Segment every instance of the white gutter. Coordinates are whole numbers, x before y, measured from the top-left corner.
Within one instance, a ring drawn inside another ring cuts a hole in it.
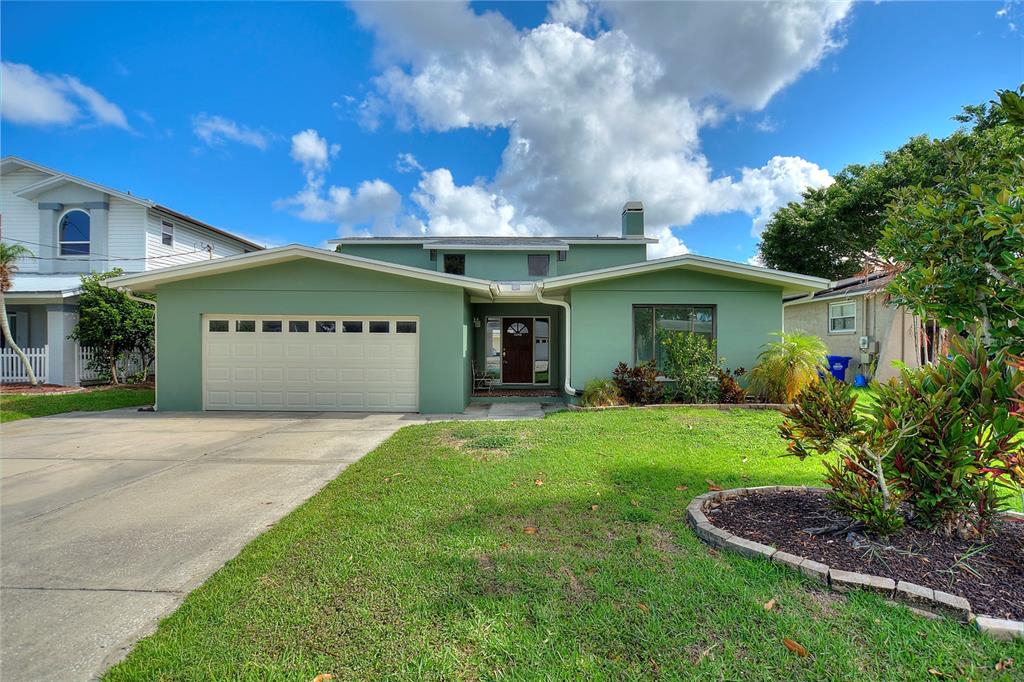
[[[132,293],[130,289],[122,286],[115,289],[124,294],[130,299],[137,302],[152,306],[154,313],[154,376],[156,377],[154,383],[154,389],[156,388],[156,383],[159,379],[158,366],[158,345],[156,330],[157,318],[156,314],[157,310],[157,302],[152,300],[139,297]],[[158,411],[157,396],[157,391],[154,390],[154,412]]]
[[[565,310],[565,335],[564,342],[565,346],[564,361],[564,392],[571,396],[575,396],[582,395],[582,391],[575,388],[571,385],[571,308],[569,304],[563,300],[549,299],[544,298],[543,293],[543,282],[538,282],[536,289],[536,295],[537,301],[544,304],[560,306]]]

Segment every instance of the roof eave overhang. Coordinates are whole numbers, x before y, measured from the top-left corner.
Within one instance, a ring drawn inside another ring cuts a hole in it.
[[[743,264],[690,254],[683,255],[565,276],[552,278],[542,281],[541,286],[545,292],[553,292],[577,286],[679,268],[762,283],[781,287],[785,296],[803,293],[811,293],[828,288],[832,283],[826,279]]]
[[[152,292],[159,285],[308,258],[336,264],[455,286],[480,294],[491,295],[491,283],[485,280],[433,272],[413,267],[387,263],[377,260],[347,255],[321,249],[298,245],[280,247],[182,265],[146,272],[119,276],[104,281],[105,285],[112,288],[124,288],[142,292]]]

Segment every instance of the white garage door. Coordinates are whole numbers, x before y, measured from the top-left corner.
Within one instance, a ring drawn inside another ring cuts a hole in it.
[[[207,314],[203,318],[204,407],[208,410],[386,411],[416,411],[418,407],[419,321],[412,317],[248,316]]]

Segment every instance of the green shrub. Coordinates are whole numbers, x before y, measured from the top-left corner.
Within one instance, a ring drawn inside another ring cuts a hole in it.
[[[1010,359],[1003,350],[990,357],[980,339],[951,339],[951,355],[920,369],[902,368],[900,378],[876,387],[877,399],[860,417],[855,409],[856,398],[849,386],[829,377],[801,392],[779,429],[793,455],[803,458],[811,454],[837,453],[836,463],[826,463],[826,482],[834,488],[831,497],[837,508],[881,534],[894,527],[898,502],[906,503],[912,523],[947,535],[980,536],[989,531],[992,517],[1003,505],[996,486],[1015,484],[1015,468],[1020,464],[1024,416],[1013,413],[1015,396],[1021,392],[1024,376],[1010,370]]]
[[[817,381],[819,372],[823,369],[827,350],[823,341],[816,336],[799,331],[792,333],[780,332],[774,333],[780,340],[767,343],[759,355],[757,363],[750,373],[749,390],[771,402],[791,403],[803,389]]]
[[[863,447],[861,440],[865,424],[856,409],[857,398],[851,386],[827,374],[823,380],[810,385],[798,395],[794,404],[785,413],[786,419],[779,427],[780,434],[788,441],[789,454],[803,459],[812,454],[824,456],[835,453],[835,461],[824,461],[826,472],[824,481],[831,489],[827,496],[835,509],[860,522],[870,531],[878,535],[888,535],[902,527],[898,495],[894,494],[886,477],[883,457],[874,450]]]
[[[720,361],[717,356],[717,345],[715,341],[709,341],[702,335],[686,331],[671,331],[660,328],[658,338],[664,352],[664,374],[675,382],[672,401],[686,403],[719,403],[719,384],[717,373],[720,368]]]
[[[718,384],[719,402],[729,404],[741,404],[746,402],[747,390],[740,386],[736,379],[742,376],[746,373],[745,369],[741,367],[731,372],[725,369],[718,369]]]
[[[652,404],[662,402],[664,391],[662,384],[657,381],[659,374],[654,364],[650,362],[642,363],[635,367],[629,367],[624,363],[620,362],[613,372],[613,381],[625,401],[630,404]]]
[[[933,365],[914,370],[903,368],[899,382],[892,381],[877,388],[878,400],[868,413],[874,439],[891,444],[891,432],[904,428],[913,428],[913,435],[894,444],[891,477],[911,505],[914,523],[946,534],[977,535],[987,532],[992,517],[1001,507],[997,486],[1020,454],[1023,417],[1012,413],[1012,401],[1024,378],[1019,372],[1010,372],[1007,352],[1001,350],[990,356],[981,340],[952,337],[950,355]]]
[[[581,400],[582,405],[586,407],[602,407],[625,404],[621,393],[615,382],[610,379],[602,378],[594,378],[587,382],[584,388]]]

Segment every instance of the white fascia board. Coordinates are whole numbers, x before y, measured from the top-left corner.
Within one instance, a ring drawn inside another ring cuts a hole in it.
[[[529,251],[533,252],[550,251],[569,251],[568,244],[556,245],[549,244],[537,245],[525,245],[521,244],[507,245],[465,244],[454,242],[428,242],[423,244],[423,249],[430,250],[453,251],[451,250],[464,251],[521,251],[525,252]]]
[[[417,279],[462,287],[467,290],[491,294],[491,282],[474,278],[429,271],[409,266],[387,263],[378,260],[337,253],[332,251],[294,244],[286,246],[252,252],[116,277],[104,281],[104,285],[114,288],[123,287],[138,291],[152,291],[155,285],[235,271],[306,258]]]
[[[541,286],[543,290],[559,289],[584,284],[677,268],[683,268],[744,279],[783,286],[784,291],[795,292],[805,291],[810,292],[822,290],[831,286],[831,282],[826,279],[754,266],[691,254],[646,261],[542,280]]]
[[[40,194],[50,189],[67,183],[80,185],[104,194],[114,196],[126,201],[149,208],[155,205],[152,201],[134,196],[102,185],[64,174],[57,174],[51,177],[16,190],[14,194],[22,198],[33,200]]]
[[[395,239],[389,239],[383,240],[376,238],[369,237],[367,238],[340,238],[328,239],[327,243],[333,244],[378,245],[409,245],[422,244],[430,240],[423,238]]]
[[[575,244],[584,245],[607,245],[656,244],[660,241],[655,238],[627,238],[605,239],[581,238],[565,238],[562,240],[571,245]]]
[[[794,300],[787,303],[784,305],[795,305],[816,302],[831,301],[835,301],[843,299],[851,299],[881,293],[882,289],[871,290],[852,292],[848,293],[844,292],[838,292],[820,296],[803,298]]]

